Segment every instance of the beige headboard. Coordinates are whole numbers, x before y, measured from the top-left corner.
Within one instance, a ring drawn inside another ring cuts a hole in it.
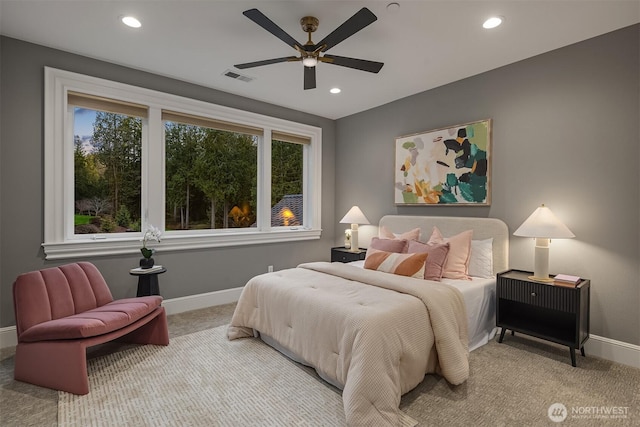
[[[385,226],[394,233],[402,233],[418,227],[421,229],[421,241],[427,241],[432,232],[433,226],[437,226],[445,237],[457,234],[465,230],[474,229],[473,240],[483,240],[493,237],[493,261],[494,273],[505,271],[509,269],[509,233],[507,225],[501,220],[493,218],[458,217],[420,216],[394,215],[385,215],[379,221],[379,227]]]

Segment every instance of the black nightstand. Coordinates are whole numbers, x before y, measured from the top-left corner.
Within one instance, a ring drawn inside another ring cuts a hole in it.
[[[367,250],[361,248],[356,251],[352,251],[344,247],[332,247],[331,250],[331,262],[341,262],[346,263],[365,259],[366,253]]]
[[[517,270],[510,270],[497,275],[496,306],[496,325],[502,328],[498,342],[502,342],[507,329],[515,331],[564,345],[569,346],[572,366],[576,366],[575,349],[580,349],[582,356],[585,356],[584,344],[589,337],[590,281],[584,279],[575,287],[559,286],[552,283],[537,282],[528,278],[533,273]]]

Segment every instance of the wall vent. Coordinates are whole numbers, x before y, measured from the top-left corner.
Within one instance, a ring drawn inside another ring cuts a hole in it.
[[[243,75],[240,74],[230,70],[226,70],[223,74],[225,76],[238,80],[245,82],[249,82],[253,80],[254,80],[254,78]]]

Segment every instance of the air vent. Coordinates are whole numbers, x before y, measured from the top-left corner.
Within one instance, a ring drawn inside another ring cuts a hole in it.
[[[224,75],[231,78],[245,82],[249,82],[253,80],[254,80],[254,78],[239,74],[235,72],[230,70],[226,70],[223,74]]]

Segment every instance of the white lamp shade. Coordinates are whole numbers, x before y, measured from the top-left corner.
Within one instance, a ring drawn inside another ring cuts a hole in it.
[[[353,206],[341,220],[340,223],[359,224],[370,224],[369,220],[365,216],[358,206]]]
[[[555,239],[564,238],[572,238],[576,236],[554,215],[550,209],[543,204],[534,211],[514,233],[515,236],[541,238],[551,238]]]

